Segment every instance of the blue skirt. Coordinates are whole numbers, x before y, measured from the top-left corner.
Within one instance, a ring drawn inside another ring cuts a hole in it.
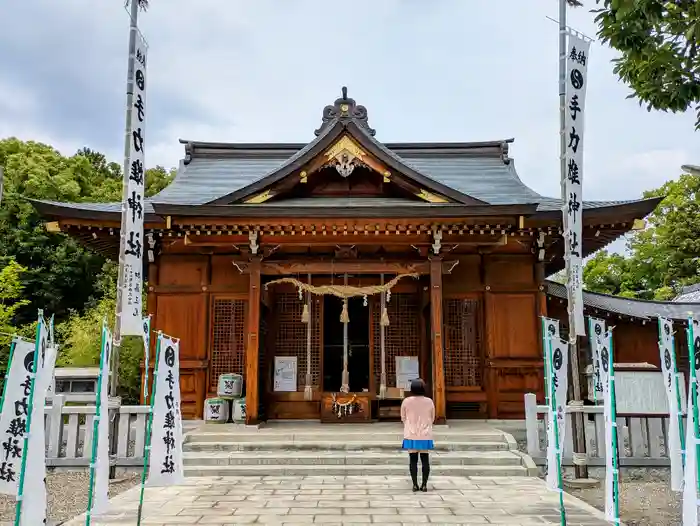
[[[404,439],[403,442],[402,447],[404,450],[425,451],[434,449],[434,444],[433,440],[418,440]]]

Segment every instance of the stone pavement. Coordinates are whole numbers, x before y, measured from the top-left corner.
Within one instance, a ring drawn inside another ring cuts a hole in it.
[[[428,493],[412,493],[408,477],[380,476],[362,477],[326,476],[322,477],[237,477],[187,478],[184,486],[146,489],[143,524],[153,526],[188,524],[219,526],[250,524],[316,524],[335,525],[381,523],[385,526],[415,524],[475,525],[494,524],[505,526],[560,525],[558,494],[548,492],[540,479],[525,477],[436,477],[430,481]],[[110,515],[92,521],[93,526],[135,526],[139,491],[136,487],[112,499]],[[601,513],[574,497],[566,494],[567,526],[606,526]],[[65,526],[83,526],[84,518],[79,517],[67,522]]]

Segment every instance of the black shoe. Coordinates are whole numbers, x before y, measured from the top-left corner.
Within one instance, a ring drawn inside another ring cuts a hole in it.
[[[423,483],[420,488],[420,491],[423,492],[427,492],[427,484],[425,483]]]
[[[414,492],[418,492],[419,490],[419,489],[418,485],[414,484],[412,490]]]

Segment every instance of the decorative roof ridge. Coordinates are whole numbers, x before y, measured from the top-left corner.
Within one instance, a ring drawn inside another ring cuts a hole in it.
[[[362,105],[357,105],[355,100],[347,97],[347,86],[342,86],[342,96],[335,100],[334,104],[325,106],[322,113],[322,125],[314,132],[317,137],[322,133],[325,128],[333,126],[338,121],[345,125],[351,121],[356,123],[359,127],[363,128],[370,136],[375,136],[376,131],[369,126],[368,119],[368,113],[366,107]]]

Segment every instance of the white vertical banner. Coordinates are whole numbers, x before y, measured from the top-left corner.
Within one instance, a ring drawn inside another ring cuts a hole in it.
[[[56,345],[49,346],[50,325],[40,315],[38,337],[36,343],[38,362],[37,372],[33,394],[31,428],[29,434],[26,463],[20,526],[32,526],[44,524],[47,517],[47,494],[45,482],[46,472],[46,459],[44,413],[46,395],[53,378],[57,353]]]
[[[601,340],[600,349],[601,371],[601,381],[603,390],[604,410],[604,430],[606,451],[605,456],[605,483],[604,487],[605,497],[605,513],[607,521],[616,521],[617,499],[616,489],[617,471],[617,438],[615,406],[611,386],[611,380],[613,364],[612,351],[612,333],[610,329]]]
[[[585,99],[587,79],[587,68],[590,43],[571,32],[568,36],[567,54],[565,127],[563,131],[567,145],[565,153],[566,173],[563,183],[564,191],[563,215],[565,246],[565,256],[568,270],[567,281],[569,309],[573,314],[570,318],[573,324],[569,331],[577,336],[585,336],[585,324],[583,299],[582,254],[582,205],[583,201],[582,192]]]
[[[96,399],[99,404],[99,418],[96,436],[97,441],[96,456],[93,460],[94,464],[94,486],[92,516],[107,513],[109,499],[108,495],[110,462],[109,457],[109,383],[110,361],[112,342],[112,335],[105,324],[102,330],[102,342],[100,364],[100,382]]]
[[[602,341],[606,333],[606,326],[605,321],[593,317],[589,317],[589,343],[591,350],[593,370],[593,393],[595,401],[602,399],[603,391],[601,372],[601,357],[600,352],[603,345]]]
[[[545,317],[543,317],[543,344],[545,347],[543,350],[545,388],[546,392],[544,397],[549,401],[550,393],[549,381],[550,377],[549,356],[548,342],[550,338],[552,342],[560,340],[560,329],[559,320]]]
[[[144,405],[148,404],[148,390],[149,372],[150,350],[150,334],[151,319],[150,315],[143,318],[143,326],[142,324],[143,332],[144,354],[144,370],[143,393],[143,403]]]
[[[146,97],[146,62],[147,46],[141,34],[136,34],[133,86],[133,98],[130,110],[130,138],[124,175],[127,179],[127,188],[122,205],[123,251],[120,255],[120,263],[122,265],[121,302],[120,335],[142,335],[142,306],[144,222],[145,168],[144,164]]]
[[[13,346],[12,360],[9,364],[5,381],[3,406],[0,415],[0,493],[8,495],[16,496],[18,491],[18,484],[24,447],[24,440],[26,432],[26,423],[29,407],[30,384],[36,347],[34,342],[30,342],[20,339],[15,339]]]
[[[183,443],[179,367],[179,340],[165,335],[159,335],[159,354],[156,372],[154,377],[155,387],[151,428],[150,462],[147,486],[167,486],[181,484],[184,478],[182,443]]]
[[[688,322],[687,335],[690,365],[689,369],[690,379],[688,383],[689,389],[687,408],[686,438],[685,443],[686,454],[685,461],[682,512],[683,526],[698,526],[698,450],[698,428],[700,424],[698,420],[697,380],[700,367],[700,321],[689,315]]]
[[[564,451],[564,445],[566,426],[566,413],[568,390],[569,344],[561,339],[553,340],[552,363],[554,388],[555,390],[556,414],[558,427],[559,449],[563,456]]]
[[[682,491],[683,481],[683,467],[681,447],[682,417],[678,388],[677,369],[674,345],[673,324],[672,320],[664,318],[658,318],[660,360],[667,396],[669,412],[668,447],[671,469],[671,490],[676,491]]]
[[[549,489],[553,491],[559,491],[559,472],[561,468],[561,458],[563,458],[566,426],[566,413],[568,382],[568,356],[569,344],[558,337],[558,332],[556,332],[557,338],[552,337],[552,332],[548,331],[545,336],[546,348],[546,356],[551,355],[551,364],[548,369],[549,373],[547,383],[554,392],[554,398],[550,402],[550,409],[548,417],[548,445],[547,456],[548,468],[546,482]]]

